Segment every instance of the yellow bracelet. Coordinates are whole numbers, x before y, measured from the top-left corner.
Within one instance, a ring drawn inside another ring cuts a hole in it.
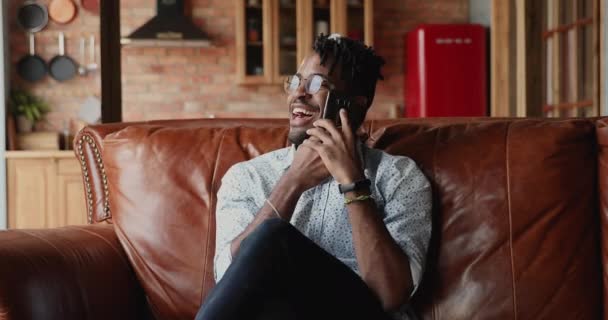
[[[349,198],[345,198],[344,203],[346,205],[347,205],[354,202],[359,201],[363,201],[371,199],[373,199],[371,195],[362,195],[351,199]]]

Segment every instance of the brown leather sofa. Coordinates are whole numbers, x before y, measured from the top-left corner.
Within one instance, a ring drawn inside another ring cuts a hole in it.
[[[396,154],[407,155],[415,160],[432,182],[434,190],[434,229],[424,281],[412,302],[423,319],[603,319],[607,274],[602,267],[607,258],[608,155],[608,120],[456,119],[367,121],[368,145]],[[216,193],[223,175],[232,164],[287,145],[287,122],[277,120],[181,120],[131,124],[112,124],[87,127],[75,138],[75,150],[82,164],[89,218],[93,225],[46,230],[15,230],[0,232],[0,319],[192,319],[198,307],[214,284],[212,266],[214,251]]]

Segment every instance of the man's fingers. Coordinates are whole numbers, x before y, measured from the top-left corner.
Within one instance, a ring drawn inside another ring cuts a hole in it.
[[[343,108],[341,109],[340,110],[339,115],[341,120],[342,128],[342,133],[347,143],[348,144],[352,143],[353,139],[353,132],[351,128],[351,125],[349,121],[347,111]]]
[[[327,119],[321,119],[314,122],[313,125],[318,128],[322,128],[326,130],[333,138],[335,140],[343,139],[342,138],[341,132],[336,128],[333,122]]]
[[[324,144],[319,140],[318,141],[314,141],[309,138],[303,141],[302,146],[307,147],[313,150],[319,154],[320,155],[324,152],[324,148],[325,148]]]
[[[318,137],[314,136],[311,136],[305,140],[310,140],[312,142],[321,142],[321,141]]]
[[[333,139],[331,135],[325,130],[321,128],[311,128],[305,132],[311,136],[311,138],[316,138],[322,142],[326,144],[329,144],[333,142]]]

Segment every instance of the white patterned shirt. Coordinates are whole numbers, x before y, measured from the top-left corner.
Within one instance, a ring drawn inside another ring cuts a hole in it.
[[[410,158],[391,155],[385,152],[359,144],[359,154],[363,160],[365,177],[372,181],[370,188],[379,213],[392,237],[408,257],[415,291],[420,282],[425,263],[426,254],[431,233],[431,188],[427,179]],[[230,244],[250,224],[269,196],[274,186],[292,163],[296,148],[292,146],[264,154],[248,161],[238,163],[231,167],[222,179],[222,184],[217,195],[216,222],[216,253],[214,261],[215,280],[219,282],[232,260]],[[290,223],[319,246],[351,268],[355,273],[359,274],[348,214],[343,195],[339,193],[338,184],[332,177],[323,183],[304,192],[299,199],[291,218]],[[395,314],[395,319],[410,319],[408,306],[404,305],[401,311]]]

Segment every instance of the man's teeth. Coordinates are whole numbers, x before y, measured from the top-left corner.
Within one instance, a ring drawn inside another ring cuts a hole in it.
[[[315,112],[304,110],[306,109],[298,108],[294,108],[292,112],[293,114],[297,114],[300,113],[308,116],[312,116]]]

